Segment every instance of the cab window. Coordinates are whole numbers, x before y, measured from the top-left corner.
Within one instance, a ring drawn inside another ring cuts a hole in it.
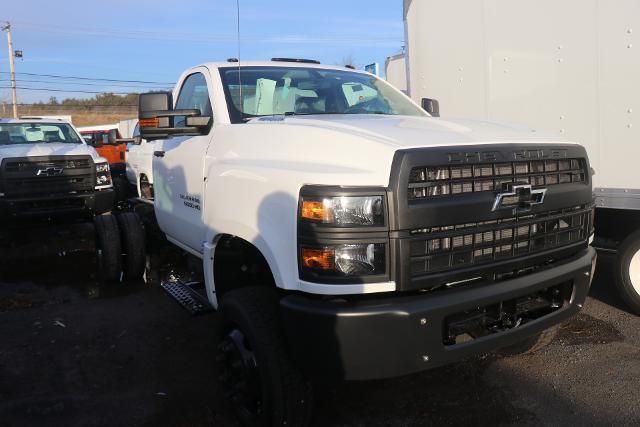
[[[198,109],[202,115],[208,116],[212,116],[212,110],[206,80],[202,73],[195,73],[188,76],[184,81],[175,104],[175,109]],[[186,116],[176,116],[173,124],[177,127],[185,127]]]

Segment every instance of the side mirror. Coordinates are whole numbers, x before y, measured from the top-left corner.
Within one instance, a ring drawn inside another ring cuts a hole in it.
[[[177,110],[173,109],[173,102],[171,92],[156,92],[154,93],[147,93],[139,95],[139,116],[140,138],[144,139],[148,141],[165,138],[176,135],[202,135],[207,133],[210,127],[212,120],[212,116],[202,116],[199,109],[183,109]],[[179,120],[186,126],[175,127],[175,117],[184,117],[184,120]]]
[[[107,143],[110,145],[116,145],[119,143],[117,142],[118,136],[118,131],[115,129],[111,129],[108,134]]]
[[[422,98],[422,103],[421,101],[422,108],[432,116],[435,117],[440,117],[439,103],[438,100],[434,99],[426,98]]]

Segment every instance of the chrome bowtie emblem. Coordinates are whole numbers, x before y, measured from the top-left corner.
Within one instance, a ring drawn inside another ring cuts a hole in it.
[[[47,168],[38,170],[36,175],[39,176],[52,176],[61,175],[63,171],[63,168],[49,167]]]
[[[512,209],[516,212],[525,212],[531,210],[532,206],[542,204],[544,201],[547,189],[532,189],[531,184],[523,184],[511,183],[508,184],[505,192],[497,194],[493,206],[492,211],[503,209]]]

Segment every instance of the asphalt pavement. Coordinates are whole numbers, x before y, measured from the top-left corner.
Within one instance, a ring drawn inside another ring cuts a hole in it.
[[[43,255],[26,248],[26,256],[15,247],[0,253],[4,262],[0,275],[0,426],[68,426],[72,425],[95,426],[235,426],[231,413],[218,390],[215,357],[216,314],[192,317],[158,287],[161,277],[191,277],[188,257],[159,240],[153,246],[159,257],[150,259],[152,270],[146,281],[105,284],[96,279],[94,256],[88,251],[74,251]],[[506,358],[490,354],[442,368],[392,380],[347,383],[320,387],[316,393],[315,425],[322,426],[521,425],[639,425],[640,419],[640,317],[630,314],[612,289],[611,257],[601,254],[592,291],[581,315],[563,325],[559,338],[539,354]]]

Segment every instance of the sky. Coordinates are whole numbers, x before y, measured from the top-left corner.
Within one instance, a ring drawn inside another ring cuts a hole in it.
[[[170,2],[159,0],[24,0],[5,2],[0,9],[0,22],[10,21],[12,25],[14,50],[23,50],[23,59],[16,59],[16,73],[24,73],[120,80],[127,82],[59,78],[17,74],[18,87],[56,89],[62,92],[18,89],[18,103],[32,103],[54,96],[59,100],[70,97],[92,97],[92,94],[71,91],[143,92],[150,89],[170,88],[185,68],[205,62],[238,57],[236,0],[186,0]],[[240,0],[240,51],[242,60],[264,60],[273,57],[296,57],[317,59],[324,63],[337,64],[350,55],[359,68],[378,61],[383,71],[385,58],[401,51],[403,44],[402,0],[325,0],[319,1],[289,0]],[[7,41],[4,32],[0,37],[0,101],[10,102],[9,69]]]

